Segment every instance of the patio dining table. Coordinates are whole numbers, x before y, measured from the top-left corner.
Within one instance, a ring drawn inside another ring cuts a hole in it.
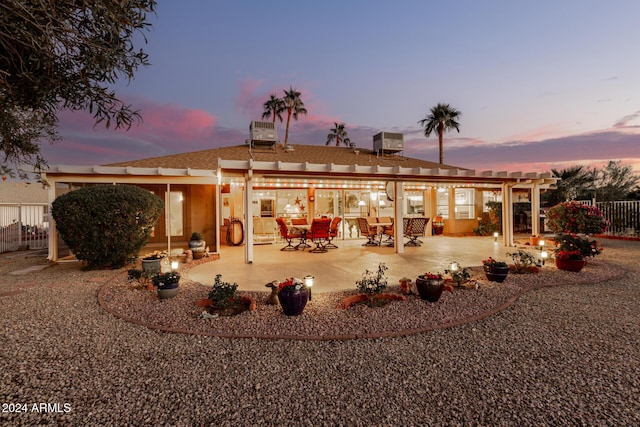
[[[311,224],[300,224],[296,225],[292,225],[292,229],[294,229],[300,232],[300,243],[294,247],[298,249],[302,248],[303,250],[311,246],[306,242],[307,240],[307,235],[311,228]]]
[[[375,223],[369,223],[367,224],[371,227],[376,227],[377,232],[378,236],[378,246],[381,246],[382,238],[384,232],[384,228],[387,227],[393,226],[393,222],[377,222]]]

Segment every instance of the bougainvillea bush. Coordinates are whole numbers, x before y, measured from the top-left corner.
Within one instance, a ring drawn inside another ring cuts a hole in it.
[[[590,206],[574,201],[558,203],[547,211],[547,227],[554,232],[559,233],[566,233],[599,234],[604,232],[607,227],[607,222],[598,208],[594,206]]]

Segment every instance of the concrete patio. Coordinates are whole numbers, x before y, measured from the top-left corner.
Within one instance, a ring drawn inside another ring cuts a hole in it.
[[[412,278],[427,271],[444,273],[452,261],[456,261],[463,267],[480,266],[483,259],[490,257],[511,262],[506,253],[516,251],[517,247],[504,247],[500,239],[495,243],[493,237],[462,237],[428,236],[421,239],[424,243],[418,247],[405,247],[405,254],[395,254],[393,247],[362,246],[366,239],[342,240],[335,241],[339,249],[332,249],[325,253],[309,253],[308,249],[304,251],[280,251],[285,242],[254,246],[254,261],[251,265],[244,262],[244,246],[223,246],[220,260],[203,263],[190,269],[186,274],[187,278],[208,286],[212,284],[217,273],[222,275],[223,281],[239,283],[238,289],[244,291],[265,291],[265,283],[290,277],[302,277],[309,274],[315,277],[313,292],[329,292],[355,289],[355,281],[360,279],[364,270],[375,270],[381,261],[388,267],[387,275],[390,285],[398,284],[398,280],[405,276]],[[533,255],[539,252],[537,248],[528,248]],[[520,236],[521,241],[527,240],[529,236]]]

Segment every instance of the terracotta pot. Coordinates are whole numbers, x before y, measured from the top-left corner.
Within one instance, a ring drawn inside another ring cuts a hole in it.
[[[296,316],[301,315],[308,300],[309,293],[308,293],[307,289],[302,289],[300,290],[292,290],[294,291],[283,290],[278,293],[278,298],[281,306],[285,315],[290,316]]]
[[[555,264],[558,269],[574,272],[578,272],[582,270],[582,269],[586,264],[586,260],[559,259],[555,258]]]
[[[505,280],[508,275],[509,271],[509,267],[490,267],[485,265],[483,268],[485,272],[486,278],[490,281],[501,283]]]
[[[427,279],[423,276],[419,276],[416,280],[416,287],[420,296],[420,298],[429,302],[436,302],[440,299],[442,292],[444,288],[444,280],[431,279]]]

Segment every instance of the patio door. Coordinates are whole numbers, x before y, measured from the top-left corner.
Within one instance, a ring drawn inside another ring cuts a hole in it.
[[[165,209],[157,222],[151,238],[148,243],[166,243],[169,232],[173,241],[186,241],[188,236],[185,235],[187,228],[186,219],[187,217],[186,204],[187,194],[187,186],[181,185],[171,185],[169,193],[166,185],[146,185],[141,187],[143,187],[162,199],[165,204]]]

